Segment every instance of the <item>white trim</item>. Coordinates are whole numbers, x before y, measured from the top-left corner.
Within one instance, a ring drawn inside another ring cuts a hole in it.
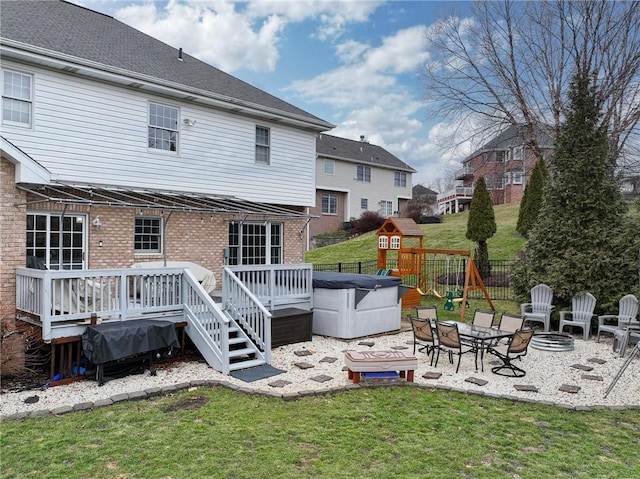
[[[44,167],[28,155],[12,144],[3,137],[0,137],[0,150],[3,156],[16,166],[15,179],[15,183],[26,183],[47,184],[51,182],[51,173]]]

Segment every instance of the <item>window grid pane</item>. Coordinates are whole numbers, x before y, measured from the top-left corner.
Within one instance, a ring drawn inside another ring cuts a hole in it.
[[[166,151],[177,151],[178,133],[178,110],[177,108],[151,103],[149,106],[149,125],[148,144],[149,148],[158,149]]]
[[[144,253],[161,253],[162,235],[161,219],[152,217],[137,217],[135,220],[134,247],[135,252]]]
[[[358,165],[357,168],[357,181],[366,182],[370,182],[371,180],[371,172],[370,168],[371,167]]]
[[[255,160],[257,163],[270,164],[270,129],[263,127],[256,127],[256,139]]]
[[[368,208],[368,199],[364,198],[361,198],[361,209],[367,210]]]
[[[406,173],[402,172],[395,172],[394,177],[394,185],[397,187],[406,187]]]
[[[30,75],[9,71],[3,71],[3,86],[2,115],[3,121],[8,122],[19,123],[25,125],[30,125],[31,121],[32,100],[32,79]]]
[[[57,214],[27,214],[26,234],[26,254],[41,259],[49,269],[84,269],[84,215],[67,215],[63,217]]]

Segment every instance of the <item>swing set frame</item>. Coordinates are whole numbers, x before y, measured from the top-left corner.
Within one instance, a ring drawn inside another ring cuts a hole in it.
[[[398,260],[397,275],[404,279],[411,275],[415,275],[417,279],[417,285],[416,289],[420,296],[426,296],[431,294],[440,299],[442,299],[435,286],[438,280],[437,275],[437,266],[434,266],[433,288],[428,288],[429,281],[428,272],[425,270],[429,260],[429,255],[437,256],[437,255],[458,256],[464,257],[466,261],[465,277],[462,291],[463,293],[460,303],[460,318],[464,319],[468,295],[469,291],[481,290],[491,310],[495,311],[495,308],[469,250],[449,250],[422,248],[402,248],[397,250]],[[433,260],[435,265],[437,265],[436,260]]]

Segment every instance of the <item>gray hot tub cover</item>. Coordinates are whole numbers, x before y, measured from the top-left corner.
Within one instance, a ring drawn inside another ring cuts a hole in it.
[[[313,272],[313,288],[336,289],[374,289],[401,286],[402,280],[398,277],[359,274],[355,274],[328,272]]]

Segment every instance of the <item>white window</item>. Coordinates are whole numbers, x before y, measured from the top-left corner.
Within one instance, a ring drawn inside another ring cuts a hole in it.
[[[230,265],[275,264],[281,264],[283,261],[283,255],[282,224],[278,223],[261,222],[257,223],[232,221],[229,225],[229,256],[228,260]]]
[[[390,217],[393,213],[393,203],[390,201],[383,200],[381,201],[380,202],[380,212],[381,216],[386,217]]]
[[[401,240],[400,236],[392,236],[390,239],[390,249],[400,249]]]
[[[361,198],[360,203],[361,201],[361,209],[366,210],[368,209],[368,199],[366,198]]]
[[[335,171],[335,160],[329,159],[324,159],[323,164],[324,169],[323,170],[325,174],[330,175],[334,175]]]
[[[381,249],[388,249],[388,237],[386,236],[380,236],[378,240],[378,248]]]
[[[495,154],[496,162],[503,162],[506,160],[508,160],[508,151],[496,151]]]
[[[256,142],[255,159],[256,163],[266,164],[266,165],[270,164],[270,132],[269,128],[264,127],[256,126]]]
[[[514,147],[512,154],[513,160],[516,161],[521,161],[523,158],[523,147],[521,146],[519,147]]]
[[[399,187],[405,187],[407,186],[407,182],[406,173],[402,172],[395,172],[394,177],[394,186]]]
[[[503,189],[503,176],[497,175],[496,175],[494,179],[494,188],[497,189]]]
[[[356,177],[357,181],[365,182],[370,183],[371,181],[371,168],[368,166],[359,165],[357,166],[357,170]]]
[[[505,173],[504,180],[505,185],[507,185],[511,183],[511,174],[512,173],[509,172]]]
[[[178,117],[179,113],[177,108],[165,105],[154,103],[149,103],[148,148],[173,152],[177,152],[178,144]]]
[[[31,75],[9,70],[3,70],[2,103],[2,122],[6,124],[11,124],[30,127],[32,122],[33,82]]]
[[[162,221],[161,217],[153,217],[139,216],[135,218],[134,247],[134,253],[162,253]]]
[[[337,214],[337,195],[333,194],[322,194],[322,214],[330,214],[334,215]]]
[[[522,184],[523,182],[523,172],[521,171],[514,171],[513,173],[512,171],[513,179],[513,184]]]
[[[487,190],[488,189],[493,189],[494,186],[493,177],[489,175],[488,174],[485,178],[485,182]]]
[[[84,260],[84,252],[86,233],[86,216],[67,213],[35,213],[27,214],[26,243],[27,256],[33,256],[41,260],[48,269],[57,270],[82,269],[86,267]]]

